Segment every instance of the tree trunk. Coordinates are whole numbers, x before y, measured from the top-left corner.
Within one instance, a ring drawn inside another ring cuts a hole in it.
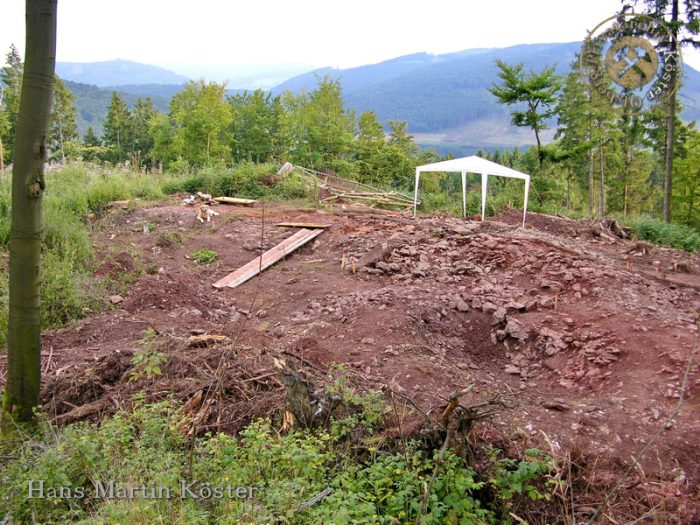
[[[59,141],[61,150],[62,164],[64,167],[66,163],[66,161],[64,146],[64,142],[62,130],[62,126],[61,121],[59,115],[58,119]]]
[[[599,215],[602,219],[605,215],[605,189],[604,166],[604,153],[603,146],[602,143],[599,147],[599,162],[600,176],[599,199]]]
[[[594,201],[594,151],[592,147],[589,151],[588,174],[588,215],[593,217]]]
[[[538,163],[540,172],[542,171],[543,165],[543,157],[541,147],[541,141],[539,136],[539,132],[536,126],[533,128],[535,133],[536,139],[537,148],[538,156]]]
[[[664,193],[663,209],[664,221],[670,223],[671,217],[672,180],[674,147],[676,101],[676,88],[677,78],[675,66],[670,72],[670,83],[669,87],[671,94],[668,100],[667,127],[666,139],[665,158]],[[673,0],[672,5],[672,21],[671,26],[672,30],[671,41],[671,56],[675,58],[678,48],[678,31],[677,24],[679,13],[679,4],[678,0]]]
[[[34,418],[34,408],[39,404],[40,374],[40,280],[41,227],[42,197],[45,184],[44,179],[45,146],[52,95],[55,61],[57,0],[26,0],[26,55],[13,162],[11,229],[9,247],[9,306],[7,376],[0,421],[4,432],[12,431],[13,423],[31,422]]]
[[[630,169],[632,160],[631,155],[631,134],[628,130],[627,136],[625,140],[625,168],[623,172],[623,217],[627,218],[628,198],[628,182],[631,177]]]
[[[691,226],[692,214],[693,214],[694,204],[696,193],[697,181],[700,180],[700,171],[699,169],[693,181],[693,185],[689,188],[689,202],[687,214],[685,222],[687,226]]]
[[[206,155],[206,163],[208,167],[209,165],[210,145],[210,143],[211,133],[207,135]]]
[[[3,158],[4,154],[2,138],[0,135],[0,176],[4,176],[4,162]],[[1,86],[0,87],[0,110],[2,107],[4,96],[4,92]]]

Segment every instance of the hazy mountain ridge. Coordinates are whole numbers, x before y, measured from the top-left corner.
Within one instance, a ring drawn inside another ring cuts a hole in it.
[[[287,90],[295,92],[315,89],[318,77],[326,76],[341,80],[347,107],[359,112],[373,110],[382,122],[392,119],[408,121],[411,133],[416,133],[422,144],[433,144],[441,150],[507,147],[535,143],[530,133],[517,133],[510,125],[510,108],[499,105],[487,89],[498,81],[496,59],[511,63],[524,63],[527,69],[540,70],[546,66],[554,65],[558,74],[566,73],[580,48],[581,42],[521,45],[497,49],[473,49],[439,55],[416,53],[373,64],[345,69],[321,68],[289,79],[271,90],[275,95]],[[78,104],[83,132],[87,123],[99,131],[112,90],[122,93],[130,107],[138,96],[153,98],[157,109],[167,111],[169,99],[184,87],[178,83],[142,83],[131,81],[103,88],[101,93],[81,87],[83,95]],[[700,120],[700,73],[686,65],[680,99],[684,106],[682,117],[686,120]],[[227,94],[240,93],[241,89],[229,89]],[[510,129],[514,132],[504,135],[504,131]]]
[[[125,60],[119,59],[115,60],[85,63],[63,62],[56,62],[56,74],[63,79],[75,82],[103,87],[130,84],[182,84],[188,82],[188,78],[161,67]]]

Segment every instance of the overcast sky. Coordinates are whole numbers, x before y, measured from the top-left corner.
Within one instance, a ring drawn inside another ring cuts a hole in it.
[[[620,8],[620,0],[498,0],[484,1],[462,0],[350,0],[266,0],[262,1],[188,0],[59,0],[58,60],[80,62],[99,61],[120,58],[167,67],[177,72],[180,64],[192,76],[192,65],[221,66],[294,63],[315,66],[351,67],[421,51],[441,53],[479,47],[503,47],[524,43],[571,42],[585,39],[586,32]],[[24,41],[24,0],[0,0],[0,52],[3,57],[13,42],[23,51]],[[684,52],[686,62],[700,70],[700,54]]]

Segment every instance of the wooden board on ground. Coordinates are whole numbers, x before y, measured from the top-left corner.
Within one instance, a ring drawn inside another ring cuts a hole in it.
[[[250,206],[254,205],[257,201],[253,199],[238,198],[230,197],[217,197],[212,200],[224,204],[233,204],[246,206]]]
[[[282,222],[275,225],[281,227],[304,228],[311,229],[315,229],[319,228],[323,229],[327,228],[332,225],[328,223],[323,224],[321,223],[308,223],[286,222]]]
[[[247,264],[213,284],[214,287],[219,288],[227,287],[234,288],[244,283],[248,280],[272,265],[322,233],[325,229],[301,229],[293,235]]]

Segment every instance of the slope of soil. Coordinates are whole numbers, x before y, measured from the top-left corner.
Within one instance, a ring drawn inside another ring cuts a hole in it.
[[[408,400],[428,416],[439,414],[451,391],[474,384],[467,405],[501,396],[511,408],[476,426],[478,440],[522,447],[539,446],[561,457],[574,451],[586,469],[577,488],[577,505],[596,505],[650,441],[634,472],[623,480],[627,500],[680,524],[698,519],[697,487],[700,480],[700,453],[695,443],[700,421],[697,400],[700,376],[697,364],[688,360],[698,341],[697,311],[700,306],[699,255],[642,245],[595,232],[590,223],[531,214],[527,229],[518,228],[520,211],[512,210],[484,223],[439,216],[415,217],[351,207],[330,212],[269,205],[266,210],[218,206],[221,215],[212,226],[197,223],[194,209],[174,205],[120,212],[97,238],[104,260],[100,274],[128,271],[136,262],[147,269],[112,310],[43,334],[44,407],[61,422],[81,418],[80,407],[96,407],[85,414],[94,418],[129,405],[132,394],[144,390],[149,400],[172,396],[197,403],[198,432],[213,430],[236,431],[255,417],[269,415],[284,408],[284,389],[276,375],[273,360],[281,359],[319,385],[336,362],[345,365],[355,385]],[[237,289],[214,290],[213,283],[296,231],[274,226],[281,220],[332,224],[315,240]],[[158,349],[169,357],[160,378],[133,380],[131,360],[148,328],[156,330]],[[229,343],[190,348],[186,338],[204,333],[229,336]],[[198,266],[191,253],[206,248],[218,252],[217,262]],[[216,382],[219,395],[209,403],[201,402]],[[676,412],[684,384],[684,401]]]

